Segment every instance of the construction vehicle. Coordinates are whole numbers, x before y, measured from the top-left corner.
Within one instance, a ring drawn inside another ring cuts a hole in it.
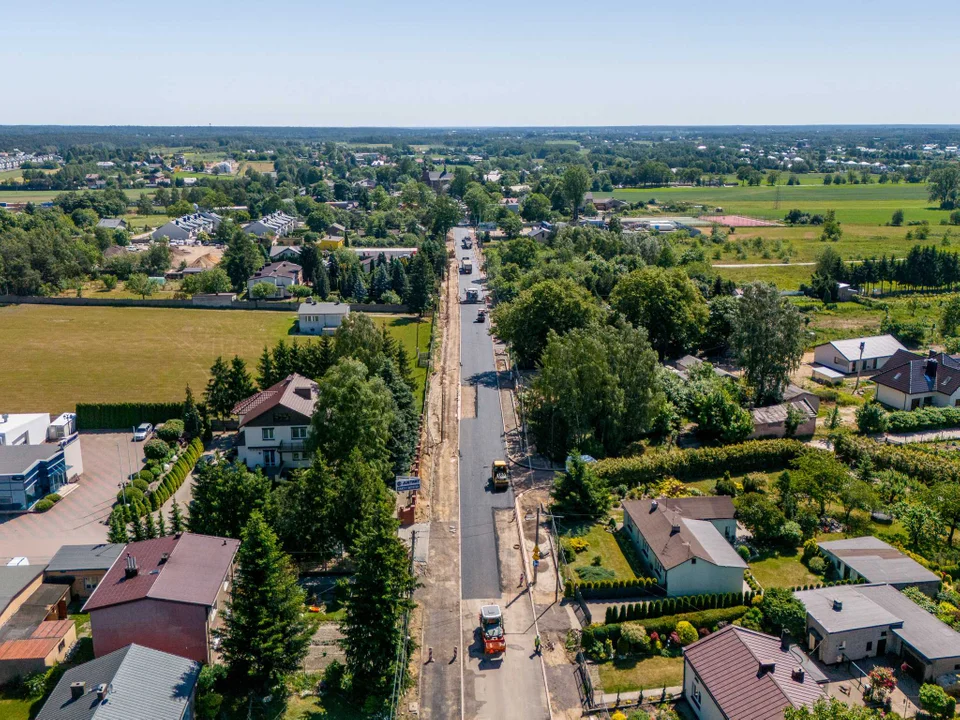
[[[480,309],[477,314],[477,318],[476,318],[475,322],[479,323],[483,323],[485,321],[486,313],[486,309]]]
[[[483,643],[485,655],[505,653],[506,647],[502,612],[498,605],[485,605],[480,608],[479,619],[479,633]]]
[[[466,289],[466,303],[478,303],[480,300],[480,288],[475,286],[471,286]]]
[[[471,274],[473,270],[472,261],[468,256],[464,256],[461,263],[460,270],[460,274]]]
[[[509,478],[506,460],[494,460],[492,466],[491,479],[495,490],[506,490],[509,486]]]
[[[462,241],[462,248],[464,249],[468,249],[472,248],[472,243],[473,245],[472,239],[469,237],[465,237]]]

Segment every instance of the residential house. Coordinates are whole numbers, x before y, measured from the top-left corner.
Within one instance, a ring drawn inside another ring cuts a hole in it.
[[[332,236],[326,236],[319,239],[317,245],[320,250],[332,251],[344,246],[345,242],[344,237]]]
[[[249,467],[263,467],[268,473],[278,473],[288,468],[308,467],[310,463],[310,454],[305,447],[317,397],[318,387],[316,382],[294,373],[278,383],[237,404],[232,412],[239,416],[239,433],[236,440],[238,459]]]
[[[221,216],[212,212],[196,212],[181,217],[166,223],[151,234],[152,240],[159,240],[163,238],[173,241],[183,241],[194,240],[202,232],[213,234],[219,226],[222,220]]]
[[[931,681],[943,674],[960,672],[960,634],[915,603],[892,586],[886,584],[840,585],[793,593],[805,606],[807,613],[807,648],[817,659],[829,665],[875,657],[895,656],[898,664],[906,663],[910,675],[922,682]]]
[[[332,208],[342,210],[351,210],[356,208],[360,205],[357,201],[347,200],[339,201],[335,200],[333,201],[327,201],[326,204]]]
[[[819,345],[814,350],[814,362],[844,374],[851,374],[860,371],[869,373],[883,368],[889,359],[899,351],[906,351],[905,347],[890,334],[864,337],[833,341]]]
[[[747,565],[713,521],[697,517],[716,513],[714,498],[691,498],[679,511],[669,509],[662,499],[624,501],[624,526],[629,536],[638,549],[641,560],[669,596],[742,592],[744,587],[744,571]],[[717,518],[717,523],[726,526],[726,519]]]
[[[879,539],[871,536],[819,542],[818,545],[825,558],[833,567],[840,578],[864,581],[868,583],[882,583],[891,585],[899,590],[909,587],[917,587],[931,597],[935,597],[940,589],[940,578],[915,560]]]
[[[58,444],[29,445],[0,446],[0,511],[26,511],[45,496],[56,491],[68,482],[67,467],[64,449]],[[77,442],[75,435],[73,442]]]
[[[544,225],[540,225],[531,229],[525,233],[527,237],[529,237],[539,242],[545,242],[553,231]]]
[[[519,199],[514,197],[509,198],[502,198],[499,202],[499,206],[513,213],[519,213],[520,208]]]
[[[734,625],[729,625],[684,648],[683,695],[699,720],[780,720],[788,708],[809,707],[827,696],[821,684],[827,680],[799,648],[790,646],[785,640]]]
[[[245,232],[260,237],[271,235],[277,237],[282,237],[288,234],[298,227],[299,223],[296,217],[287,214],[280,211],[276,211],[257,220],[247,224],[243,228]]]
[[[960,405],[960,357],[932,351],[927,358],[902,350],[888,360],[882,372],[872,378],[877,387],[876,400],[894,410],[911,410],[930,405],[941,407]]]
[[[710,522],[727,541],[733,543],[736,538],[737,524],[735,514],[736,510],[732,498],[725,496],[698,496],[685,498],[661,498],[657,501],[669,511],[677,513],[688,519]]]
[[[332,223],[327,229],[327,233],[332,236],[337,237],[344,237],[346,230],[345,226],[339,223]]]
[[[270,248],[270,259],[271,263],[285,261],[295,262],[299,260],[302,251],[302,247],[297,245],[290,246],[274,245]]]
[[[596,198],[592,201],[595,208],[599,211],[614,211],[629,204],[612,196],[607,198]]]
[[[343,319],[350,311],[350,304],[335,302],[317,302],[310,298],[300,305],[298,311],[298,333],[309,335],[332,335],[340,325]]]
[[[231,593],[238,540],[187,533],[173,535],[127,544],[85,604],[82,612],[89,612],[95,657],[102,657],[133,643],[206,663],[213,662],[212,632],[222,624],[222,612]]]
[[[113,230],[121,229],[122,230],[127,228],[127,222],[122,218],[102,218],[97,222],[97,227]]]
[[[58,682],[38,715],[36,720],[192,720],[195,716],[195,698],[201,666],[198,662],[136,644],[130,645],[67,670]]]
[[[248,296],[255,286],[262,283],[273,285],[275,289],[274,298],[283,298],[290,297],[287,288],[293,285],[299,285],[303,282],[301,266],[287,261],[269,263],[252,275],[247,282]]]
[[[424,169],[422,175],[422,181],[436,192],[442,192],[447,190],[452,183],[455,174],[447,171],[445,166],[441,171],[430,170]]]
[[[45,582],[66,584],[70,585],[72,597],[86,598],[91,595],[124,548],[124,544],[110,543],[87,545],[65,545],[60,548],[43,571]]]
[[[749,439],[768,437],[785,437],[787,433],[787,426],[791,408],[799,413],[799,423],[794,432],[798,436],[806,436],[815,434],[816,422],[820,401],[818,396],[795,385],[789,384],[783,394],[783,401],[776,405],[751,409],[754,427]]]
[[[85,181],[87,188],[91,190],[102,189],[106,187],[106,181],[100,177],[100,174],[85,174]]]

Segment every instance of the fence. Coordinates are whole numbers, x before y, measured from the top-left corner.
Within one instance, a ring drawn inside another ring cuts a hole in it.
[[[211,305],[195,303],[191,300],[110,298],[56,297],[0,295],[0,304],[23,304],[77,306],[169,308],[211,310],[260,310],[265,311],[296,312],[299,306],[299,301],[258,301],[236,300],[224,305]],[[406,314],[408,310],[407,305],[351,303],[350,308],[353,312]]]

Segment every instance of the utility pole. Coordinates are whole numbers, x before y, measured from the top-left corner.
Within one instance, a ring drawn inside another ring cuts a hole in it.
[[[860,353],[857,372],[857,375],[854,392],[855,394],[859,385],[860,379],[863,363],[862,361],[865,348],[865,342],[861,342],[859,345]]]
[[[125,493],[126,482],[123,476],[122,459],[120,451],[120,446],[118,441],[117,445],[118,455],[118,469],[120,473],[120,478],[121,482],[119,484],[122,494],[124,506],[126,507],[127,503]]]

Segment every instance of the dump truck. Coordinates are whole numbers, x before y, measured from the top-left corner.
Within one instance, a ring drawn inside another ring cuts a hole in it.
[[[466,303],[478,303],[480,300],[480,288],[475,286],[471,286],[466,289]]]
[[[468,257],[464,257],[461,262],[460,269],[460,274],[471,274],[473,270],[472,260]]]
[[[509,486],[509,478],[506,460],[495,460],[492,465],[491,479],[495,490],[506,490]]]
[[[498,605],[485,605],[480,608],[479,619],[479,633],[483,643],[485,655],[505,653],[506,647],[502,612]]]

